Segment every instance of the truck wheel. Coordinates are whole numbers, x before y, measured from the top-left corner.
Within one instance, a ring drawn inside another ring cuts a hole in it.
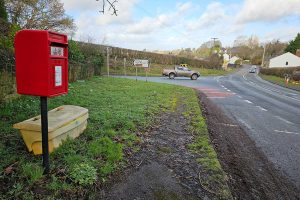
[[[170,79],[174,79],[175,78],[175,74],[174,73],[170,73],[169,76]]]
[[[192,80],[197,80],[198,76],[197,74],[193,74],[191,77]]]

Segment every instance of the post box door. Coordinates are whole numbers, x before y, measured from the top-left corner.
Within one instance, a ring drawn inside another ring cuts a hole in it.
[[[67,66],[66,59],[52,59],[54,58],[50,59],[50,82],[49,89],[50,93],[55,94],[63,93],[66,91],[67,85]]]

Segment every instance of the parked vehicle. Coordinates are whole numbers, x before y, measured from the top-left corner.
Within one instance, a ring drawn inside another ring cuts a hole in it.
[[[193,80],[197,80],[199,76],[200,78],[200,73],[196,71],[191,70],[186,67],[180,66],[175,66],[174,69],[164,69],[162,75],[167,76],[171,79],[174,79],[176,77],[190,77],[192,81]]]

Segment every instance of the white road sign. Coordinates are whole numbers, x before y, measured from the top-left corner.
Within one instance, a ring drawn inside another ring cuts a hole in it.
[[[142,67],[147,68],[149,67],[149,61],[147,60],[135,59],[134,62],[134,66],[138,67]]]

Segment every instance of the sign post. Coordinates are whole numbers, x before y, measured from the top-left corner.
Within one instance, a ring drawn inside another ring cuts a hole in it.
[[[17,93],[23,95],[40,96],[40,101],[41,123],[42,141],[43,165],[45,174],[48,174],[50,170],[49,157],[48,126],[48,111],[47,98],[62,95],[68,93],[68,39],[66,35],[45,30],[22,30],[17,33],[15,39],[15,50],[16,72],[16,77]]]
[[[147,71],[149,67],[149,61],[147,60],[135,59],[134,61],[134,65],[136,68],[136,81],[137,79],[137,67],[143,67],[145,69],[146,73],[146,80],[147,82],[147,78],[148,74],[147,76]]]
[[[124,74],[126,77],[126,58],[124,58]]]

